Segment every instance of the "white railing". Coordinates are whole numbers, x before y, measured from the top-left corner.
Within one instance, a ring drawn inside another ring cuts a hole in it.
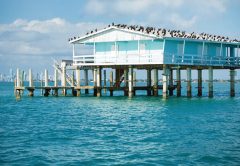
[[[203,57],[195,55],[187,54],[181,55],[164,53],[164,59],[163,57],[163,53],[148,53],[146,54],[120,54],[116,55],[114,54],[84,55],[74,56],[73,61],[75,66],[76,65],[84,65],[97,64],[101,65],[122,64],[168,64],[187,65],[193,65],[214,66],[240,66],[240,57],[231,57],[203,56]]]
[[[74,65],[80,65],[99,64],[148,64],[155,63],[162,64],[163,62],[163,54],[161,53],[148,53],[146,54],[106,54],[88,55],[81,55],[75,56],[73,57]]]
[[[164,63],[169,64],[188,65],[194,65],[213,66],[240,66],[240,57],[229,57],[211,56],[203,56],[203,57],[195,55],[189,54],[180,55],[174,54],[169,54],[165,53],[164,56]]]

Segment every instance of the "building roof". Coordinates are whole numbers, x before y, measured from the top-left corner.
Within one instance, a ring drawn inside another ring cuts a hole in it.
[[[239,44],[240,40],[235,39],[231,39],[227,37],[217,35],[213,35],[205,33],[202,33],[198,34],[194,32],[190,33],[188,33],[184,31],[176,30],[168,30],[163,28],[147,27],[140,26],[136,25],[116,24],[112,23],[112,24],[105,28],[101,30],[96,29],[89,32],[84,36],[80,37],[77,37],[69,38],[69,43],[75,43],[84,39],[92,37],[96,35],[112,29],[116,29],[141,35],[146,36],[153,38],[172,38],[172,39],[176,38],[200,40],[216,42],[220,42],[232,44]]]

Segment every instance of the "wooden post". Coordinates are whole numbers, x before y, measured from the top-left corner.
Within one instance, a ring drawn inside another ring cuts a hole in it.
[[[54,71],[54,87],[58,87],[58,72],[56,68]]]
[[[167,66],[165,65],[164,64],[163,69],[162,79],[163,81],[163,90],[162,91],[163,99],[167,99],[168,97],[168,75],[169,75]]]
[[[192,97],[192,93],[191,80],[191,68],[188,67],[187,70],[187,97]]]
[[[97,77],[97,97],[100,97],[102,95],[101,92],[102,87],[101,80],[101,67],[98,66],[97,69],[97,75],[96,73]]]
[[[113,71],[110,71],[110,87],[113,87]]]
[[[128,86],[129,90],[128,95],[129,97],[133,97],[133,70],[132,66],[129,66],[128,77]]]
[[[16,79],[17,79],[16,83],[16,87],[20,87],[20,72],[19,68],[17,68]]]
[[[211,97],[213,97],[213,68],[211,67],[209,67],[209,80],[208,84],[209,90],[208,96]]]
[[[63,61],[61,65],[62,69],[61,84],[61,85],[63,88],[62,92],[65,97],[67,95],[66,82],[66,63],[64,62]]]
[[[153,72],[153,77],[154,75],[153,82],[153,94],[154,96],[158,96],[158,69],[154,69]]]
[[[147,89],[148,87],[147,94],[149,96],[151,96],[151,69],[147,69]]]
[[[89,85],[88,80],[89,82],[88,77],[88,69],[85,69],[84,71],[85,85],[86,86],[88,86]],[[85,89],[85,94],[89,94],[89,89]]]
[[[170,71],[169,74],[169,85],[170,87],[169,92],[169,96],[173,96],[173,70],[172,69],[168,70]]]
[[[106,74],[106,70],[103,70],[104,80],[104,93],[106,94],[107,91],[106,90],[107,85]]]
[[[32,71],[33,70],[29,69],[29,86],[28,90],[29,92],[29,96],[32,96],[30,97],[34,96],[34,91],[33,84]]]
[[[177,97],[180,97],[181,95],[181,71],[179,67],[176,71],[177,83]]]
[[[136,71],[134,71],[133,74],[133,87],[137,86],[136,85],[136,80],[137,82],[136,77]]]
[[[232,68],[230,70],[230,96],[233,97],[235,96],[235,70],[236,69]]]
[[[128,96],[128,70],[126,67],[124,70],[124,79],[125,87],[124,92],[124,96]]]
[[[198,96],[201,97],[202,95],[202,69],[198,69],[197,72],[198,70]]]
[[[80,79],[81,81],[80,73],[80,69],[76,69],[76,75],[77,89],[77,94],[75,95],[80,96],[81,92],[80,88],[81,84],[81,83]]]
[[[45,83],[45,87],[48,87],[48,71],[49,70],[45,69],[45,81],[44,79]]]

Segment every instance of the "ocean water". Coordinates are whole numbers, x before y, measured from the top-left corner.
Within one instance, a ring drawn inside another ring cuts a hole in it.
[[[167,100],[164,100],[160,97],[149,97],[145,96],[144,92],[138,92],[136,97],[130,99],[127,97],[123,97],[121,93],[115,93],[115,97],[105,96],[98,98],[91,95],[78,97],[41,97],[39,91],[35,97],[27,97],[26,93],[20,100],[16,100],[13,94],[13,83],[0,83],[0,165],[119,165],[240,165],[240,89],[238,89],[240,84],[236,84],[236,97],[233,98],[229,97],[229,87],[228,83],[214,83],[214,98],[209,99],[207,96],[207,85],[204,83],[204,97],[200,98],[196,97],[196,85],[193,83],[193,93],[194,97],[190,99],[185,97],[171,97]],[[185,85],[183,85],[183,95],[185,95]]]

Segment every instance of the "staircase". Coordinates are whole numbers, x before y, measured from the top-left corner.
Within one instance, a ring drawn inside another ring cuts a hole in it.
[[[77,85],[76,81],[73,80],[73,76],[72,78],[66,71],[66,80],[69,85],[72,86],[72,87]],[[59,64],[55,59],[53,59],[54,63],[53,68],[54,66],[54,70],[55,68],[61,76],[63,73],[62,69]]]
[[[114,87],[120,87],[120,86],[124,79],[124,69],[116,69],[116,81],[114,85]]]

